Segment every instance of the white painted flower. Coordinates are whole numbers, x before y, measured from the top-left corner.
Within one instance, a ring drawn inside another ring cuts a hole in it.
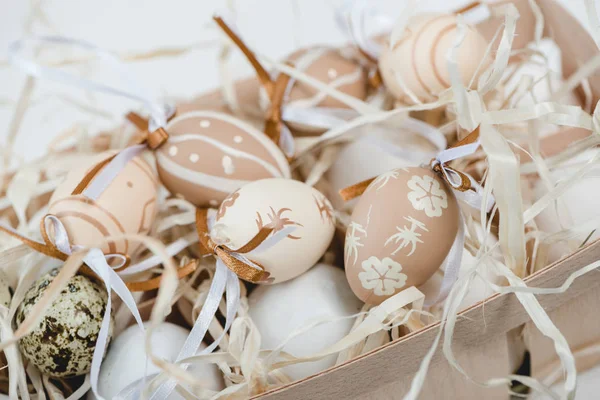
[[[396,262],[390,258],[386,257],[381,260],[373,256],[362,262],[363,271],[358,274],[359,279],[362,285],[366,289],[373,290],[374,295],[385,296],[393,295],[396,290],[405,286],[407,279],[407,275],[401,273],[402,267],[400,263]]]
[[[407,185],[411,190],[408,194],[408,199],[411,203],[414,209],[419,210],[423,210],[428,217],[438,217],[442,215],[442,210],[448,207],[447,194],[445,190],[441,186],[439,182],[432,177],[428,175],[421,177],[415,175],[408,181]]]

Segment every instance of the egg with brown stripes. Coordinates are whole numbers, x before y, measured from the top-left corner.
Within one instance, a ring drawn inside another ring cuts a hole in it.
[[[403,35],[399,40],[390,47],[389,43],[383,46],[379,61],[379,70],[386,88],[398,100],[405,103],[413,103],[405,88],[409,89],[420,101],[434,101],[440,93],[451,86],[447,58],[448,52],[453,46],[458,34],[458,21],[456,15],[448,14],[434,14],[428,13],[415,16],[409,20]],[[474,27],[467,25],[464,38],[458,50],[457,58],[458,70],[463,84],[468,87],[472,79],[476,83],[475,79],[490,64],[490,59],[486,55],[488,44],[486,40]]]
[[[397,293],[411,286],[419,286],[426,282],[441,266],[456,237],[460,221],[458,204],[455,197],[443,179],[429,168],[411,167],[396,169],[382,174],[371,183],[361,197],[354,209],[346,232],[344,258],[347,279],[353,291],[360,299],[369,304],[378,304]]]
[[[119,253],[132,255],[140,244],[123,239],[119,239],[105,243],[103,238],[128,234],[148,234],[153,223],[157,209],[157,196],[158,182],[155,172],[141,157],[132,158],[96,200],[92,200],[81,194],[77,195],[70,194],[93,167],[116,153],[112,150],[95,156],[91,156],[89,161],[72,170],[54,192],[49,202],[49,213],[54,215],[63,223],[72,245],[91,246],[99,246],[106,253]]]
[[[195,111],[178,116],[169,122],[166,128],[169,134],[169,141],[156,151],[157,168],[161,180],[165,187],[175,195],[179,195],[197,206],[217,206],[231,193],[248,183],[259,179],[270,178],[290,178],[289,164],[285,156],[276,144],[262,132],[235,117],[218,112],[206,111]]]
[[[268,275],[263,283],[277,283],[289,280],[303,273],[315,265],[327,249],[333,237],[335,224],[332,205],[324,195],[312,187],[301,182],[289,179],[276,178],[259,180],[248,184],[232,194],[224,201],[218,210],[211,234],[215,242],[227,244],[232,249],[240,248],[251,240],[264,227],[273,227],[270,238],[287,228],[294,229],[266,249],[246,254],[248,258],[264,267]]]

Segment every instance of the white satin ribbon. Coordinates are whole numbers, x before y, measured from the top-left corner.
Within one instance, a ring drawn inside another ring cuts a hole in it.
[[[344,34],[365,53],[373,59],[378,60],[382,50],[382,46],[373,40],[367,31],[367,21],[369,18],[378,29],[383,32],[390,32],[394,24],[394,19],[383,14],[373,7],[372,1],[364,0],[345,0],[342,5],[336,12],[335,17],[337,25]]]
[[[39,36],[15,41],[9,47],[9,61],[33,77],[51,80],[82,89],[109,94],[126,98],[142,103],[150,115],[149,120],[149,131],[151,132],[161,127],[165,127],[169,118],[176,110],[173,106],[159,103],[153,100],[152,96],[139,84],[135,78],[118,58],[111,53],[93,44],[80,40],[58,36]],[[21,54],[28,44],[49,44],[70,46],[90,51],[112,68],[129,88],[128,90],[123,90],[68,73],[59,69],[43,66],[33,61],[28,60]],[[83,195],[91,199],[97,199],[100,195],[131,160],[142,153],[145,148],[145,145],[134,145],[123,150],[107,165],[98,174],[84,191]]]
[[[232,324],[240,304],[240,283],[236,274],[228,268],[218,257],[216,263],[216,270],[206,299],[191,331],[177,357],[176,362],[183,360],[196,354],[207,332],[208,328],[216,313],[223,294],[226,293],[226,301],[227,301],[225,326],[220,336],[213,341],[210,345],[198,354],[208,354],[216,348]],[[235,257],[261,270],[261,268],[251,261],[249,257],[266,251],[284,239],[297,228],[289,226],[266,238],[257,248],[246,254],[230,253]],[[169,379],[156,390],[150,398],[152,400],[167,400],[177,385],[175,380]],[[214,223],[214,212],[207,218],[210,232],[215,228]],[[190,365],[183,363],[181,367],[186,370]]]

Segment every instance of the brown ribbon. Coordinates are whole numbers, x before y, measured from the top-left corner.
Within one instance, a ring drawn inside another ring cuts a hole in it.
[[[41,221],[40,226],[40,232],[43,239],[44,243],[37,242],[19,234],[0,225],[0,231],[1,231],[16,239],[33,250],[37,252],[58,260],[67,261],[68,255],[61,252],[51,240],[47,231],[44,217]],[[162,279],[162,275],[145,281],[133,282],[126,282],[125,284],[130,291],[148,291],[158,288]],[[193,261],[178,269],[177,274],[179,279],[189,275],[197,269],[197,262]],[[79,271],[82,274],[95,279],[100,279],[88,266],[82,265]],[[115,271],[117,272],[124,270],[129,266],[131,261],[128,255],[123,255],[125,258],[125,264]]]
[[[280,73],[274,82],[269,73],[258,60],[255,54],[226,22],[219,16],[214,16],[213,19],[223,31],[241,51],[254,69],[261,84],[266,91],[271,103],[266,117],[264,133],[278,146],[283,122],[281,117],[282,113],[282,108],[287,88],[290,78],[287,74]]]
[[[223,244],[216,244],[210,237],[208,226],[208,209],[199,207],[196,211],[196,227],[201,248],[204,254],[212,254],[220,259],[223,263],[241,279],[254,283],[265,281],[270,275],[259,263],[252,261],[259,269],[242,261],[235,257],[232,253],[245,254],[250,252],[258,247],[272,232],[273,228],[269,226],[263,228],[252,238],[244,245],[238,249],[234,250]]]
[[[440,164],[434,164],[435,159],[432,159],[431,166],[433,171],[439,174],[449,185],[455,189],[463,192],[468,190],[472,190],[471,181],[469,177],[464,173],[446,165],[443,167],[447,170],[449,170],[458,175],[461,179],[461,185],[458,187],[451,185],[446,176],[442,171],[442,168]],[[344,201],[348,201],[360,196],[364,193],[367,188],[376,178],[370,178],[340,190],[339,193]],[[460,147],[466,145],[474,143],[479,138],[480,130],[479,125],[477,128],[464,138],[453,145],[450,148]]]

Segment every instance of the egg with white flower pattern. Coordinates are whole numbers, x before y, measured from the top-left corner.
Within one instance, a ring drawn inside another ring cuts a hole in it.
[[[346,233],[344,259],[347,278],[352,289],[357,296],[366,303],[378,304],[395,294],[411,286],[418,286],[426,282],[442,264],[456,237],[459,225],[459,208],[455,197],[443,179],[429,168],[412,167],[392,170],[381,175],[370,184],[355,207]]]
[[[267,239],[275,240],[266,248],[259,248],[245,255],[250,259],[263,267],[268,275],[263,283],[276,283],[285,281],[300,275],[315,265],[327,249],[333,237],[335,227],[333,209],[327,198],[314,188],[299,181],[288,179],[264,179],[247,184],[224,200],[217,212],[216,220],[211,232],[214,241],[226,244],[232,249],[238,249],[247,244],[263,227],[272,227],[273,231]],[[287,235],[278,233],[288,229]]]
[[[195,205],[216,207],[231,193],[248,183],[259,179],[272,178],[290,178],[289,163],[281,150],[267,135],[242,120],[227,114],[211,111],[192,111],[176,117],[168,123],[166,129],[170,136],[168,141],[156,151],[157,168],[161,181],[168,190],[175,195],[179,195]]]

